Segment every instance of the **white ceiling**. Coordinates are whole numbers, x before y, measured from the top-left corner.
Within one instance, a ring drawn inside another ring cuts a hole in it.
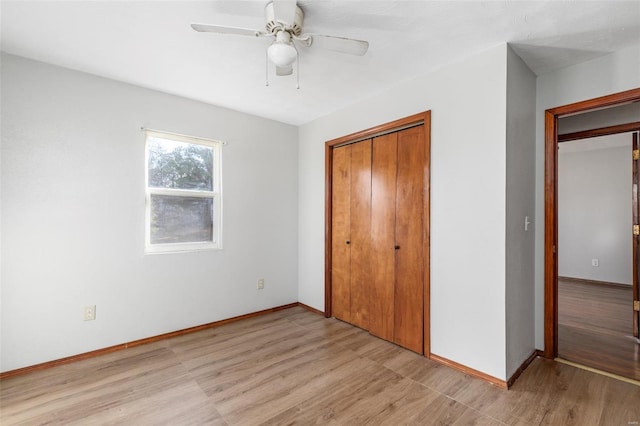
[[[193,22],[262,29],[265,0],[253,1],[7,1],[0,2],[2,51],[182,96],[296,125],[302,124],[385,90],[398,83],[504,42],[509,42],[535,73],[539,74],[597,57],[640,42],[640,0],[628,1],[386,1],[298,1],[305,14],[304,31],[368,40],[371,48],[363,58],[303,47],[300,60],[300,90],[295,89],[295,75],[275,78],[272,66],[269,88],[265,86],[265,52],[269,39],[196,33],[188,25]]]

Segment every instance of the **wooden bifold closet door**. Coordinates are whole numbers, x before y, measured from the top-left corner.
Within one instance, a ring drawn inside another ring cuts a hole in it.
[[[368,291],[370,276],[370,226],[371,204],[371,139],[354,144],[335,148],[333,152],[333,180],[334,190],[332,196],[333,214],[332,239],[332,253],[333,313],[335,317],[365,329],[368,327],[369,296]]]
[[[419,353],[423,353],[424,277],[424,189],[425,158],[424,125],[418,126],[333,149],[332,192],[332,307],[334,316],[368,330],[373,334]]]

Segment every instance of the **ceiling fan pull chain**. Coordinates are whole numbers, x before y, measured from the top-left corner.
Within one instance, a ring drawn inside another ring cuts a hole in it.
[[[299,53],[297,47],[294,45],[296,44],[292,42],[292,46],[293,44],[295,51],[296,49],[296,68],[297,68],[296,72],[297,84],[296,89],[299,90],[300,88],[299,79],[300,81],[300,66]]]
[[[265,78],[266,84],[264,84],[268,87],[269,85],[268,70],[269,57],[268,59],[268,51],[265,51],[265,60],[266,58],[265,65]]]

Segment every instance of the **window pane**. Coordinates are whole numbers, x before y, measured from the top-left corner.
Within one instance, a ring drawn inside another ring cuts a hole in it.
[[[193,242],[211,242],[213,238],[213,199],[209,198],[189,197],[159,195],[151,194],[151,217],[150,240],[151,244],[159,244]]]
[[[214,151],[212,147],[208,146],[170,140],[153,137],[148,137],[149,162],[148,166],[149,174],[149,186],[159,188],[169,188],[203,190],[213,191],[213,159]]]

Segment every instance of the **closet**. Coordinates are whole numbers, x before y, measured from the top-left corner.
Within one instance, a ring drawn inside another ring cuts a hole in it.
[[[428,147],[424,123],[345,145],[333,146],[331,165],[331,313],[337,318],[367,330],[372,334],[419,353],[424,353],[425,295],[425,279],[428,266],[428,254],[424,251],[428,243],[428,218],[424,218],[428,203],[428,172],[427,151]]]

